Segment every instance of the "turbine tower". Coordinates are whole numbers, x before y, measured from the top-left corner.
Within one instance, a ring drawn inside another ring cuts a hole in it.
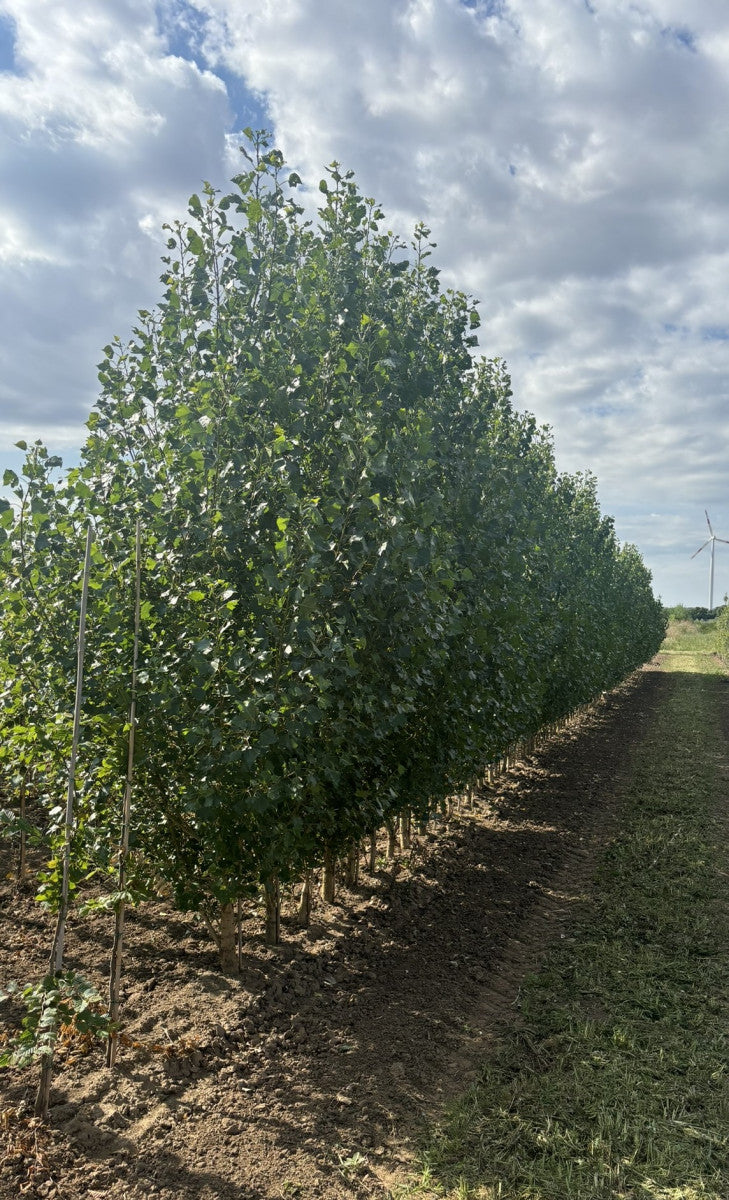
[[[705,510],[706,519],[710,534],[709,538],[691,557],[693,560],[707,545],[711,545],[710,556],[710,571],[709,594],[709,611],[714,612],[713,598],[714,578],[714,566],[715,544],[717,541],[725,544],[729,544],[729,540],[717,537],[714,533],[707,511]]]

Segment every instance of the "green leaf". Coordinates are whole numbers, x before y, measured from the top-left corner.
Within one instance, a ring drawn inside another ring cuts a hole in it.
[[[204,254],[204,244],[200,236],[195,230],[188,228],[187,233],[187,239],[189,248],[192,253],[197,256]]]

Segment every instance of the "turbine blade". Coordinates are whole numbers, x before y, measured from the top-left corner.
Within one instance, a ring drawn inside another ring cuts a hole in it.
[[[709,545],[712,539],[708,539],[695,553],[690,556],[691,560],[695,557],[708,545]]]
[[[705,514],[708,526],[712,537],[714,536],[707,510],[705,510]]]

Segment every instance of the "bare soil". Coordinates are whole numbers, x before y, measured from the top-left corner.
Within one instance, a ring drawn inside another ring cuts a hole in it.
[[[103,1048],[70,1040],[57,1057],[48,1128],[31,1119],[36,1072],[3,1071],[0,1078],[0,1196],[80,1200],[257,1200],[385,1197],[410,1166],[427,1124],[437,1119],[445,1102],[466,1088],[500,1030],[518,1020],[519,985],[554,940],[569,937],[571,914],[588,888],[597,857],[615,829],[621,779],[630,745],[639,739],[668,678],[649,669],[638,673],[475,798],[475,806],[438,823],[393,865],[381,857],[373,877],[363,870],[356,889],[340,888],[335,905],[316,904],[308,931],[295,928],[293,896],[284,909],[283,946],[271,950],[262,942],[262,911],[252,908],[246,919],[243,973],[238,979],[221,976],[209,937],[197,920],[161,904],[143,906],[128,918],[122,1015],[125,1039],[114,1071],[105,1069]],[[51,920],[28,895],[18,894],[6,842],[0,860],[0,982],[35,980],[46,971]],[[113,917],[101,915],[71,925],[65,965],[80,971],[105,993]],[[18,1015],[7,1003],[0,1012],[8,1029]]]

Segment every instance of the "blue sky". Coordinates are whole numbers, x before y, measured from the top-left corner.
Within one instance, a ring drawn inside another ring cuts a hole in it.
[[[15,59],[15,29],[14,22],[8,17],[0,14],[0,71],[13,71],[17,69],[17,65]]]
[[[480,298],[482,353],[507,359],[517,404],[553,428],[560,467],[596,473],[603,509],[614,516],[619,537],[637,543],[665,602],[706,603],[709,565],[689,557],[704,539],[706,507],[719,536],[729,536],[728,438],[729,322],[726,300],[729,253],[729,9],[707,0],[575,0],[127,0],[0,0],[0,283],[5,301],[0,338],[0,463],[15,464],[13,442],[38,437],[72,461],[95,390],[101,346],[130,330],[137,309],[152,306],[160,293],[161,224],[184,212],[186,198],[206,179],[222,187],[235,171],[242,128],[269,126],[290,164],[316,189],[323,165],[335,159],[354,169],[365,193],[381,201],[393,229],[406,236],[420,219],[432,227],[443,282]],[[717,546],[716,595],[729,591],[729,547]]]

